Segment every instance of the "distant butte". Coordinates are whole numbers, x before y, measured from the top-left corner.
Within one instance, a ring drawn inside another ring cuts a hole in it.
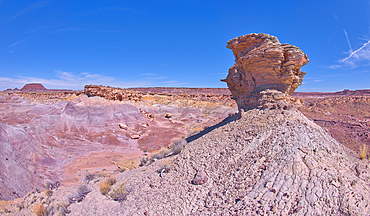
[[[23,91],[47,91],[47,89],[40,83],[29,83],[31,84],[27,84],[20,90]]]

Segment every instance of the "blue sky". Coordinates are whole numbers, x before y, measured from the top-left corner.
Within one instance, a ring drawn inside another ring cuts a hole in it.
[[[297,91],[336,91],[346,89],[370,89],[370,0],[283,1],[236,1],[168,0],[146,1],[136,0],[132,1],[54,0],[37,1],[11,0],[0,0],[0,90],[17,87],[21,88],[25,83],[40,82],[47,88],[68,89],[83,89],[84,84],[98,84],[122,87],[178,86],[183,87],[227,87],[225,83],[219,81],[227,76],[228,70],[234,63],[234,57],[231,51],[225,47],[228,40],[244,34],[264,32],[277,36],[281,43],[288,43],[297,46],[307,54],[311,62],[301,69],[307,72],[303,84]]]

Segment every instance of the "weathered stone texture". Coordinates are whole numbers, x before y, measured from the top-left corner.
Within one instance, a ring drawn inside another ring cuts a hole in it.
[[[236,64],[229,69],[229,73],[226,79],[221,81],[226,81],[230,90],[240,109],[248,109],[257,107],[259,105],[258,100],[261,96],[260,93],[265,90],[277,90],[287,95],[287,99],[295,91],[298,86],[302,84],[303,77],[306,73],[301,71],[300,68],[309,62],[306,54],[296,46],[285,44],[281,44],[277,38],[268,34],[261,33],[257,34],[253,33],[235,38],[229,41],[227,47],[233,51]]]
[[[206,175],[205,171],[201,170],[199,171],[198,171],[194,178],[192,182],[195,185],[201,185],[207,182],[208,180],[207,173]]]

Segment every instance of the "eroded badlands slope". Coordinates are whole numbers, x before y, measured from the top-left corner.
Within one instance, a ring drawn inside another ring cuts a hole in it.
[[[201,129],[208,125],[213,125],[225,118],[231,113],[236,112],[235,107],[187,99],[174,101],[165,96],[152,96],[136,102],[127,100],[121,101],[106,100],[100,97],[88,97],[83,94],[77,96],[73,94],[63,98],[56,98],[50,93],[11,94],[3,93],[0,97],[0,111],[1,179],[0,183],[1,189],[0,200],[9,200],[23,196],[34,188],[42,189],[47,181],[54,182],[58,181],[66,185],[77,184],[87,172],[96,173],[117,171],[119,163],[127,159],[133,159],[137,166],[139,158],[145,154],[159,149],[170,144],[173,138],[182,136]],[[127,126],[127,128],[120,128],[119,124]],[[165,117],[167,113],[172,116],[168,118]]]
[[[98,178],[86,184],[91,190],[81,202],[71,203],[69,207],[70,215],[267,215],[370,215],[370,207],[368,201],[370,197],[369,179],[370,171],[366,161],[361,161],[354,152],[344,147],[336,141],[323,129],[308,119],[295,109],[287,110],[263,110],[255,109],[242,113],[242,119],[230,116],[229,123],[223,124],[196,140],[187,144],[180,154],[157,161],[150,165],[118,174],[116,184],[124,184],[127,194],[126,199],[120,203],[101,194],[98,185],[104,178]],[[56,204],[66,200],[77,188],[61,188],[52,192],[52,196],[47,198],[43,193],[29,194],[25,199],[26,204],[33,199],[37,198],[48,204],[50,210],[57,209]],[[203,179],[203,184],[194,184],[194,175],[203,170],[207,177]],[[165,162],[173,165],[168,173],[160,173]],[[21,210],[20,214],[31,215],[30,207]]]

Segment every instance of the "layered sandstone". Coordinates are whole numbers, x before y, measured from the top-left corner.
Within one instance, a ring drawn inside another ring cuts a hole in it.
[[[309,62],[306,54],[296,46],[287,44],[281,44],[277,38],[268,34],[261,33],[257,34],[253,33],[235,38],[229,41],[227,47],[232,50],[235,57],[235,64],[229,69],[229,73],[226,79],[221,81],[226,81],[229,88],[240,109],[250,109],[264,104],[260,104],[265,100],[260,100],[262,96],[267,94],[266,90],[275,90],[281,92],[282,96],[278,97],[284,102],[288,104],[291,100],[290,95],[295,91],[298,86],[302,84],[303,77],[306,73],[301,71],[300,68]],[[276,100],[271,102],[277,102]]]
[[[124,89],[111,87],[109,86],[95,85],[85,85],[84,93],[89,96],[99,96],[104,98],[108,100],[116,100],[123,101],[121,100],[139,101],[141,100],[142,94],[140,94],[140,92],[133,90]]]

